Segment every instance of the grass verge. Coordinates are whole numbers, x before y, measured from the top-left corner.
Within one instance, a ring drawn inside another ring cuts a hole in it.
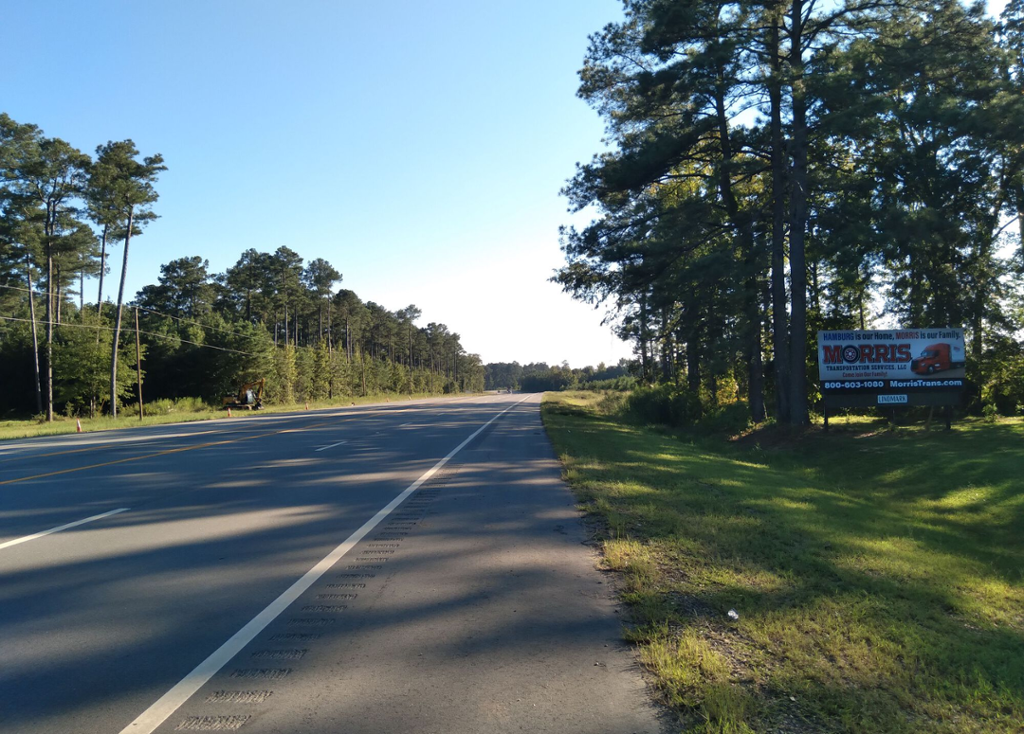
[[[764,450],[754,441],[675,434],[629,424],[602,410],[600,394],[548,393],[542,406],[544,421],[582,507],[602,521],[604,564],[622,574],[624,599],[633,612],[626,635],[635,642],[665,701],[681,712],[689,732],[1022,732],[1024,705],[1024,421],[962,422],[950,432],[846,430],[825,434],[815,430]]]
[[[143,426],[222,419],[228,418],[226,410],[209,407],[194,409],[176,407],[174,403],[165,400],[152,407],[144,407],[145,418],[140,422],[135,406],[129,406],[116,420],[108,416],[80,419],[83,432],[132,428]],[[57,415],[51,423],[36,419],[0,421],[0,440],[6,440],[73,433],[77,431],[76,419]],[[395,402],[443,396],[429,394],[385,394],[361,397],[347,397],[332,401],[312,401],[307,404],[310,410],[383,402]],[[289,404],[285,405],[271,405],[260,411],[234,410],[232,419],[274,413],[300,412],[306,410],[306,404]],[[189,400],[193,405],[199,401]]]

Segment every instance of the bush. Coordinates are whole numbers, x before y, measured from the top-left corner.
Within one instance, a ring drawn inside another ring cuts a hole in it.
[[[146,402],[143,407],[145,415],[165,415],[187,413],[201,412],[209,410],[210,406],[201,399],[193,397],[170,399],[160,399],[150,402]],[[125,406],[119,411],[124,415],[138,415],[138,403],[133,403]]]
[[[745,401],[738,400],[722,406],[705,416],[701,421],[701,425],[713,432],[733,435],[741,432],[750,427],[751,420],[749,404]]]
[[[632,376],[626,375],[611,379],[594,381],[586,383],[580,386],[580,389],[599,391],[613,391],[624,392],[633,390],[638,387],[638,380]]]
[[[603,415],[613,416],[620,415],[626,412],[627,401],[629,396],[625,392],[613,391],[606,391],[597,406],[597,411]]]
[[[659,386],[638,388],[624,397],[617,396],[615,392],[608,392],[599,404],[599,410],[607,414],[617,412],[637,422],[683,428],[698,425],[712,432],[735,434],[748,428],[751,422],[748,402],[737,400],[714,407],[705,407],[697,395],[687,390],[671,385],[657,385]]]
[[[625,413],[635,420],[645,423],[658,424],[681,427],[694,425],[701,417],[703,412],[699,398],[694,394],[686,390],[680,390],[672,385],[660,385],[653,387],[641,387],[629,394],[625,406]]]

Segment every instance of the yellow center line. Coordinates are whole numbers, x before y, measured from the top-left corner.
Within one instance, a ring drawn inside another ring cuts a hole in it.
[[[118,444],[111,443],[98,445],[43,454],[29,454],[21,456],[17,456],[0,459],[0,463],[5,463],[13,461],[24,460],[35,458],[42,458],[74,453],[79,453],[109,448]]]
[[[180,435],[144,437],[134,441],[130,440],[116,441],[111,443],[89,446],[81,448],[64,450],[42,454],[29,454],[4,458],[0,458],[0,463],[8,463],[14,461],[19,461],[100,450],[117,446],[125,446],[130,447],[134,444],[164,440],[171,440],[175,438],[186,438],[224,432],[218,430],[194,432],[186,436]]]
[[[4,485],[49,477],[136,461],[208,447],[229,444],[242,441],[255,439],[294,431],[297,429],[287,429],[233,439],[211,442],[157,452],[135,457],[131,457],[95,464],[1,481],[0,485]],[[299,430],[307,430],[325,425],[328,422],[321,422]]]

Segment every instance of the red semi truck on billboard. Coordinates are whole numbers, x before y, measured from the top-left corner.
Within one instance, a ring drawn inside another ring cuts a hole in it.
[[[959,348],[947,343],[938,343],[927,346],[920,355],[911,362],[911,369],[915,374],[924,375],[929,375],[942,371],[962,368],[965,364],[962,353],[956,354]]]

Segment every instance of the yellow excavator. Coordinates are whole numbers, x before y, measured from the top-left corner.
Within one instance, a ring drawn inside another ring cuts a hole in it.
[[[223,397],[222,403],[222,407],[227,408],[258,410],[263,408],[262,397],[265,384],[265,379],[262,378],[255,381],[243,384],[236,395],[227,395]]]

